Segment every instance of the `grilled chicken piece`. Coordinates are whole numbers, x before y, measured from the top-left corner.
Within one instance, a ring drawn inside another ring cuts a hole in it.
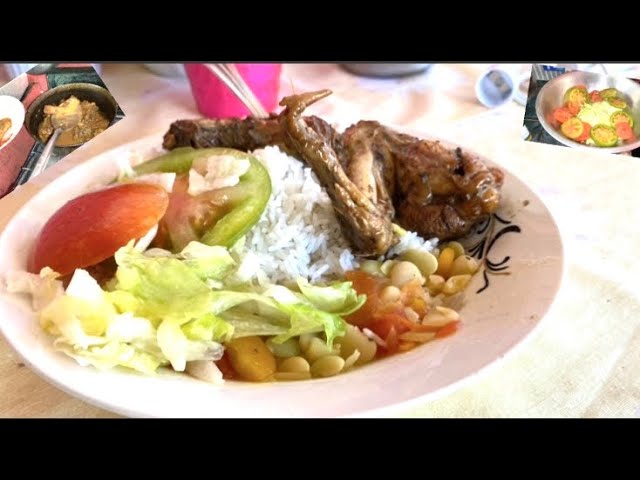
[[[349,154],[350,167],[347,172],[360,188],[366,188],[363,172],[375,172],[368,180],[370,187],[380,191],[384,188],[394,203],[396,223],[409,230],[415,231],[425,238],[437,237],[442,240],[458,238],[468,233],[476,223],[497,210],[503,178],[502,172],[497,169],[490,169],[476,156],[457,148],[453,149],[447,148],[437,141],[422,140],[409,135],[399,133],[374,121],[362,121],[345,130],[343,141]],[[357,154],[354,143],[365,153]],[[379,200],[385,202],[386,198]]]
[[[277,145],[282,149],[286,149],[284,142],[284,133],[280,125],[278,116],[272,114],[268,119],[257,119],[250,116],[243,120],[231,119],[212,120],[204,119],[195,121],[189,120],[180,120],[172,123],[169,130],[164,136],[163,147],[168,150],[179,147],[190,146],[196,148],[226,147],[240,150],[249,151],[271,145]]]
[[[286,144],[309,164],[325,188],[331,199],[343,232],[358,255],[382,255],[397,242],[392,226],[392,218],[376,205],[347,175],[336,153],[328,139],[309,126],[302,116],[302,112],[310,105],[332,93],[329,89],[320,91],[286,97],[279,103],[286,108],[281,114],[286,135]]]
[[[362,255],[381,255],[398,240],[393,234],[392,221],[427,238],[436,236],[442,240],[457,238],[467,234],[475,224],[497,210],[503,178],[500,169],[489,168],[477,157],[459,148],[448,148],[437,141],[423,140],[397,132],[373,121],[362,121],[350,127],[341,135],[325,121],[315,116],[301,117],[305,108],[330,94],[329,90],[285,97],[280,104],[286,107],[279,115],[272,115],[268,119],[182,120],[173,123],[164,138],[164,147],[170,149],[182,146],[201,148],[220,146],[248,150],[274,145],[309,164],[323,184],[332,200],[345,235],[350,241],[355,253]]]
[[[280,116],[272,114],[268,119],[257,119],[249,116],[243,120],[229,119],[211,120],[207,119],[195,120],[180,120],[172,123],[163,140],[163,147],[168,150],[179,147],[190,146],[196,148],[226,147],[246,151],[250,151],[272,145],[276,145],[283,151],[293,156],[298,156],[296,151],[291,151],[285,140],[285,132],[282,127]],[[327,140],[331,147],[338,155],[341,162],[345,161],[344,149],[342,145],[342,136],[330,125],[319,117],[309,116],[304,119],[308,127]]]

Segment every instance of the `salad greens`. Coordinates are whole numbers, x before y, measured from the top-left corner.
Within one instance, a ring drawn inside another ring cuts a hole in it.
[[[123,366],[145,373],[152,373],[160,366],[170,364],[177,371],[183,371],[190,360],[220,360],[224,350],[223,343],[234,338],[253,335],[271,335],[275,343],[281,343],[292,337],[307,333],[324,332],[329,349],[335,338],[346,334],[346,324],[341,317],[360,308],[367,298],[357,294],[349,282],[337,282],[328,286],[311,285],[303,279],[298,279],[299,292],[277,285],[257,288],[249,282],[238,284],[236,270],[240,267],[226,248],[192,241],[177,255],[162,249],[138,250],[133,241],[116,252],[115,259],[118,266],[115,277],[103,288],[83,269],[76,269],[66,291],[54,271],[44,268],[39,276],[23,272],[8,278],[9,291],[32,293],[42,327],[50,334],[56,337],[55,346],[84,365],[91,364],[101,369]],[[228,278],[237,281],[231,284],[224,282]]]

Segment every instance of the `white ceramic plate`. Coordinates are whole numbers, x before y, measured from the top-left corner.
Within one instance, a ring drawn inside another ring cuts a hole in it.
[[[11,96],[3,95],[0,98],[0,119],[9,118],[11,121],[11,127],[0,140],[0,151],[12,141],[23,126],[25,115],[25,110],[23,104],[17,99]]]
[[[465,325],[455,335],[427,344],[407,353],[385,359],[336,377],[299,382],[258,384],[229,382],[218,388],[183,375],[165,371],[153,378],[122,371],[101,372],[77,365],[74,360],[54,351],[51,339],[39,327],[26,298],[0,293],[0,328],[12,346],[36,372],[62,389],[88,402],[125,415],[161,417],[265,417],[372,415],[418,400],[426,402],[429,397],[452,388],[501,358],[527,337],[539,323],[549,308],[559,287],[563,269],[562,244],[556,224],[538,197],[519,180],[507,172],[504,187],[505,203],[497,218],[477,229],[483,232],[476,238],[494,269],[486,277],[480,272],[467,290],[466,302],[461,311]],[[16,214],[0,237],[0,272],[25,268],[27,256],[35,236],[47,218],[65,202],[91,188],[109,181],[117,174],[116,159],[130,157],[135,151],[143,160],[158,154],[161,136],[153,136],[96,157],[60,177],[39,193]]]

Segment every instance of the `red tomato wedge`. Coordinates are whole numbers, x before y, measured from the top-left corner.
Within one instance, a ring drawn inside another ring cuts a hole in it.
[[[633,131],[628,122],[618,122],[615,126],[616,132],[619,138],[626,141],[632,139],[634,135]]]
[[[220,189],[193,196],[188,193],[189,181],[187,175],[181,175],[175,180],[166,213],[160,223],[159,233],[154,242],[156,246],[167,249],[182,250],[189,242],[199,240],[206,230],[229,211],[231,207],[227,205],[230,195],[226,192],[230,189]]]
[[[124,184],[85,194],[70,201],[58,210],[47,222],[39,233],[28,263],[28,270],[33,273],[39,273],[41,269],[47,266],[64,276],[70,274],[77,268],[85,268],[96,264],[112,256],[119,249],[131,240],[140,238],[156,225],[167,209],[169,198],[168,193],[160,186],[142,183]]]
[[[595,91],[590,92],[590,101],[593,103],[604,101],[603,100],[598,90],[593,90]]]
[[[566,121],[574,116],[575,115],[571,113],[567,107],[561,107],[554,109],[552,113],[554,120],[555,120],[560,124],[564,123]]]

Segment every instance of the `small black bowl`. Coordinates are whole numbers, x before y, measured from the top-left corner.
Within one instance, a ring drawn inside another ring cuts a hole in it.
[[[27,130],[38,143],[42,143],[38,136],[38,128],[44,117],[44,107],[47,105],[57,105],[71,96],[74,96],[81,101],[89,101],[95,103],[111,125],[115,118],[118,107],[117,103],[109,91],[99,86],[88,83],[68,83],[46,91],[36,98],[28,108],[25,119],[25,125]],[[53,152],[62,153],[72,150],[86,142],[82,142],[75,145],[67,145],[64,147],[55,147]]]

